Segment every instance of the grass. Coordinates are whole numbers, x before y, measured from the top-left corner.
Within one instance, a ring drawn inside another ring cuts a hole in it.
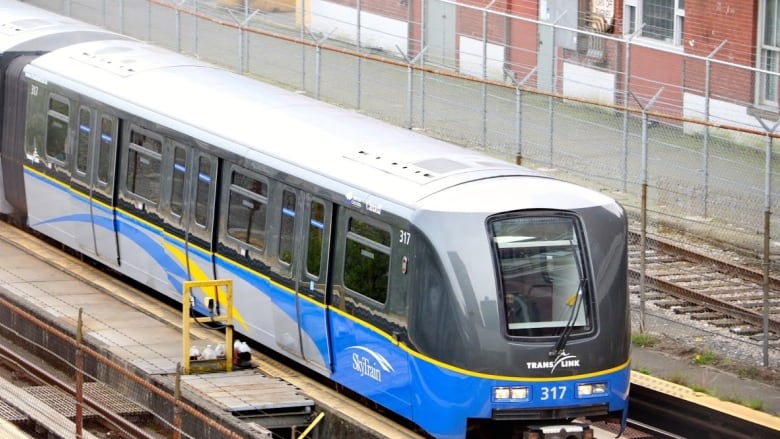
[[[720,363],[720,361],[717,355],[709,351],[698,353],[694,356],[694,360],[695,364],[700,365],[716,365]]]
[[[646,375],[652,375],[651,371],[647,368],[645,367],[641,368],[632,368],[633,371]]]
[[[632,345],[642,348],[649,348],[654,347],[675,354],[681,358],[693,358],[693,364],[700,366],[708,366],[733,373],[743,378],[763,382],[770,385],[780,386],[780,375],[776,372],[761,367],[741,364],[720,356],[712,351],[705,351],[697,349],[681,349],[678,344],[670,345],[668,340],[664,340],[662,337],[645,333],[633,333],[631,339]],[[680,372],[661,378],[672,383],[687,387],[696,392],[702,393],[759,411],[765,411],[765,401],[733,395],[719,395],[716,389],[693,383],[691,378]],[[647,375],[654,375],[649,368],[633,368],[634,371]]]
[[[652,335],[647,333],[641,334],[632,334],[631,339],[632,344],[638,347],[645,348],[651,347],[655,345],[657,341],[656,337]]]

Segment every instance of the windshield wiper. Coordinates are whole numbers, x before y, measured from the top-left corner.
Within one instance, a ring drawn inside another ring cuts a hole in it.
[[[553,349],[548,352],[549,358],[557,357],[560,353],[564,351],[566,344],[574,326],[582,300],[583,288],[587,279],[583,277],[580,280],[575,295],[570,316],[566,324]]]

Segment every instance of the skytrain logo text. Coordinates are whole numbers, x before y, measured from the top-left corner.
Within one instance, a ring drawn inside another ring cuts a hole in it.
[[[352,352],[352,369],[359,373],[361,377],[367,377],[379,382],[383,381],[382,373],[391,373],[395,371],[387,359],[381,355],[367,348],[360,346],[353,346],[347,349],[352,349],[362,351],[362,352]]]

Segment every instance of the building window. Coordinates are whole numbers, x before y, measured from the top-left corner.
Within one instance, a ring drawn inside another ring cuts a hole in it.
[[[778,107],[778,76],[780,60],[780,32],[777,27],[780,26],[780,0],[765,0],[761,3],[759,27],[759,31],[761,35],[760,40],[759,69],[775,73],[763,73],[759,75],[759,84],[758,88],[759,98],[759,104],[775,107]]]
[[[684,20],[685,15],[684,8],[684,0],[626,0],[624,5],[624,34],[631,35],[641,28],[640,36],[677,45],[682,43]]]

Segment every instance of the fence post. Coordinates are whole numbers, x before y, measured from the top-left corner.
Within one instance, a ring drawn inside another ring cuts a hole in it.
[[[769,342],[769,288],[770,280],[769,271],[770,267],[771,205],[771,173],[772,151],[773,137],[771,136],[777,129],[780,125],[780,120],[770,127],[763,119],[756,117],[758,121],[766,131],[765,175],[764,219],[763,252],[762,262],[763,274],[763,337],[763,366],[768,368],[769,362],[768,344]]]
[[[424,69],[420,73],[420,101],[419,105],[420,111],[420,129],[425,129],[425,79],[426,73]],[[420,30],[420,51],[423,52],[427,46],[427,41],[425,40],[426,24],[425,14],[426,8],[425,0],[420,0],[420,18],[419,16],[420,24],[419,26]],[[420,59],[421,66],[425,66],[426,62],[424,54]],[[411,9],[411,2],[410,7]]]
[[[703,147],[703,169],[704,175],[703,208],[704,210],[703,215],[704,219],[709,217],[708,211],[709,179],[709,138],[710,124],[705,124],[704,128]],[[711,60],[715,55],[725,44],[728,40],[724,40],[709,54],[705,61],[705,88],[704,92],[705,106],[705,112],[704,116],[706,122],[710,122],[710,90],[711,80],[710,76],[711,70]]]
[[[193,52],[196,57],[200,57],[199,52],[199,21],[200,23],[198,5],[199,7],[199,0],[193,0],[194,14],[194,29],[193,38],[194,38],[193,45]]]
[[[356,39],[357,51],[362,54],[362,38],[361,29],[362,25],[361,20],[361,0],[357,0],[356,5]],[[358,111],[361,107],[361,100],[362,88],[361,84],[362,80],[362,62],[363,58],[359,56],[357,59],[357,78],[356,101],[356,108]]]
[[[623,114],[623,155],[622,172],[623,192],[627,193],[628,163],[629,147],[628,149],[629,134],[628,123],[629,111],[630,77],[630,56],[631,52],[630,48],[632,40],[641,33],[643,25],[626,39],[625,45],[625,54],[624,58],[625,62],[623,74],[623,81],[624,85],[623,96],[623,103],[624,107]]]
[[[482,47],[483,51],[482,56],[482,120],[481,146],[486,149],[487,143],[487,79],[487,48],[488,22],[487,18],[489,10],[497,0],[493,0],[482,9]]]
[[[83,340],[83,308],[79,308],[78,315],[76,337],[75,368],[76,373],[75,378],[76,405],[75,410],[76,438],[81,439],[83,436],[83,406],[84,402],[83,395],[83,387],[84,379],[83,374],[84,366],[84,362],[82,346]]]
[[[299,39],[303,41],[307,32],[308,27],[306,21],[306,1],[300,1],[300,14],[299,35]],[[307,46],[304,44],[300,44],[301,50],[301,90],[306,91],[306,50]]]
[[[537,67],[534,67],[521,81],[517,81],[516,76],[516,72],[510,72],[508,69],[504,69],[505,73],[510,79],[515,87],[516,106],[515,111],[515,122],[516,140],[515,162],[518,166],[522,164],[522,98],[523,94],[521,89],[532,75],[536,73]]]
[[[418,54],[411,58],[398,46],[396,44],[396,48],[407,64],[407,120],[406,129],[412,129],[413,125],[413,75],[414,71],[413,66],[423,55],[426,49],[421,50]]]
[[[245,0],[245,6],[244,10],[245,14],[243,20],[239,20],[235,15],[233,11],[229,9],[228,12],[231,17],[237,25],[238,33],[238,64],[239,62],[238,71],[241,74],[246,73],[248,50],[248,37],[247,39],[245,28],[249,22],[260,10],[255,10],[253,13],[249,14],[248,9],[248,4]]]
[[[180,439],[182,430],[182,410],[180,405],[181,401],[181,382],[182,368],[181,363],[177,363],[176,370],[174,390],[173,424],[173,439]]]
[[[656,92],[657,93],[644,106],[635,95],[629,90],[628,92],[642,110],[642,119],[641,117],[642,129],[641,142],[642,146],[641,167],[641,197],[640,220],[641,225],[640,238],[640,333],[645,333],[645,284],[646,264],[647,242],[647,203],[648,169],[648,151],[647,128],[648,124],[647,109],[651,107],[663,91],[663,87]]]
[[[124,34],[125,34],[124,25],[124,9],[125,11],[124,4],[124,0],[119,0],[119,33]]]
[[[309,37],[314,41],[316,50],[315,55],[315,90],[314,97],[319,100],[320,96],[321,70],[322,43],[326,41],[338,28],[334,28],[331,32],[321,38],[317,38],[314,34],[307,30]]]

